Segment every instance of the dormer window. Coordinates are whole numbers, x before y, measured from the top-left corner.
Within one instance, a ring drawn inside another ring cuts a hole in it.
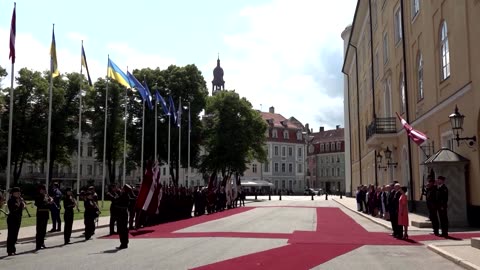
[[[333,142],[330,144],[331,146],[330,145],[331,151],[335,151],[335,143]]]
[[[302,140],[302,134],[299,130],[296,135],[297,139],[298,140]]]
[[[278,138],[278,131],[275,129],[273,129],[272,132],[272,138]]]
[[[283,130],[283,138],[285,139],[289,139],[289,133],[286,129],[284,132]]]
[[[328,152],[330,151],[330,145],[331,144],[327,143],[325,145],[326,148],[325,151]]]
[[[323,152],[325,151],[325,145],[322,143],[320,146],[320,151]]]
[[[337,150],[341,150],[341,142],[337,142],[336,144],[336,148]]]

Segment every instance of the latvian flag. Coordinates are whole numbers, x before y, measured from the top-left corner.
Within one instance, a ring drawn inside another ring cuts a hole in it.
[[[417,130],[416,130],[410,125],[397,113],[396,113],[401,122],[401,123],[406,131],[407,135],[418,145],[422,145],[428,138],[425,134]]]
[[[158,213],[158,208],[161,200],[162,194],[161,186],[160,181],[160,168],[157,163],[153,168],[151,166],[147,166],[144,177],[141,187],[139,196],[137,200],[136,207],[137,209],[141,209],[151,215]]]

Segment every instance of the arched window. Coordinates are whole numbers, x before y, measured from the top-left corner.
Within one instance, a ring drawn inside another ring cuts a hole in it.
[[[391,78],[389,77],[385,80],[384,85],[384,111],[385,117],[390,117],[392,116],[391,99]]]
[[[417,68],[418,68],[417,72],[418,94],[417,96],[418,100],[422,100],[424,97],[424,93],[423,74],[423,58],[421,53],[419,53],[418,60],[418,64]]]
[[[400,75],[400,86],[399,91],[400,89],[401,105],[401,112],[404,113],[406,112],[406,98],[405,85],[404,76],[402,72]]]
[[[441,77],[442,81],[446,79],[450,76],[450,63],[449,52],[448,31],[446,21],[443,21],[440,26],[440,54],[441,60]]]

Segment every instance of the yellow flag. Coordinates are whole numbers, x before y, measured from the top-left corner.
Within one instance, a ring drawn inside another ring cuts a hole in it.
[[[53,78],[58,76],[60,75],[59,72],[57,62],[56,49],[56,45],[55,38],[54,29],[52,29],[52,40],[50,52],[51,60],[51,73]]]

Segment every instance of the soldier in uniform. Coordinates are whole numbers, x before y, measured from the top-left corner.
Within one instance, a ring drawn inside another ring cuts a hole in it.
[[[24,200],[20,196],[20,189],[17,187],[13,187],[10,192],[11,196],[7,203],[9,211],[9,214],[7,218],[8,233],[7,240],[7,250],[8,256],[16,255],[16,250],[15,245],[17,241],[18,237],[19,230],[21,225],[22,215],[23,209],[25,208],[25,204]]]
[[[74,208],[77,207],[77,203],[73,195],[72,190],[71,188],[67,188],[66,191],[66,195],[64,199],[64,206],[65,210],[64,217],[64,244],[66,245],[70,243],[70,238],[71,236],[74,217]]]
[[[434,234],[438,236],[439,234],[439,222],[437,212],[438,208],[437,201],[437,188],[435,184],[435,179],[431,176],[429,176],[427,185],[426,190],[426,202],[429,213],[429,218],[432,224],[433,232]]]
[[[35,206],[37,207],[36,218],[36,249],[37,251],[43,248],[46,248],[44,242],[46,234],[49,217],[49,212],[53,202],[52,198],[48,196],[45,185],[39,185],[39,193],[35,200]]]
[[[128,248],[129,239],[128,216],[128,209],[132,195],[132,187],[126,183],[123,188],[119,197],[116,202],[117,222],[117,229],[119,236],[121,245],[116,249],[124,249]]]
[[[134,188],[131,193],[129,207],[128,206],[129,218],[129,230],[133,230],[134,228],[134,222],[136,219],[137,212],[135,208],[138,195],[138,188]]]
[[[49,232],[54,232],[61,231],[61,219],[60,214],[61,206],[60,202],[62,197],[62,194],[59,188],[59,187],[58,183],[54,183],[50,195],[53,200],[53,202],[50,209],[52,218],[52,228]]]
[[[120,195],[117,186],[114,184],[110,187],[110,191],[105,195],[107,195],[107,199],[111,200],[110,211],[110,220],[109,225],[110,233],[108,234],[112,235],[116,234],[115,229],[115,222],[116,224],[118,218],[117,216],[116,207],[117,199],[118,199]]]
[[[93,198],[93,194],[90,190],[86,192],[86,197],[84,201],[85,210],[84,214],[85,234],[85,240],[89,240],[94,233],[95,229],[95,219],[98,217],[99,211],[98,207]]]
[[[440,222],[440,227],[442,231],[442,232],[441,236],[446,237],[448,237],[448,217],[447,213],[448,195],[448,188],[444,185],[445,177],[441,176],[439,176],[437,180],[437,196],[438,210],[438,214]]]

